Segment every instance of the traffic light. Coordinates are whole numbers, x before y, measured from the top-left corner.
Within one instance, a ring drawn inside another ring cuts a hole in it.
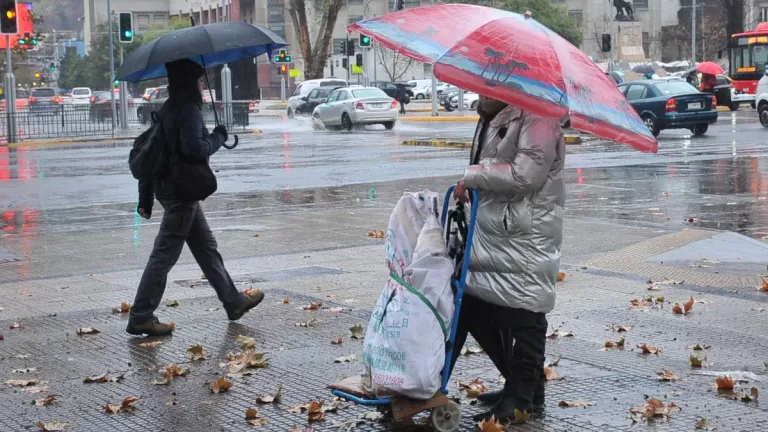
[[[288,71],[288,67],[285,65],[282,65],[278,66],[278,74],[282,75],[286,75]]]
[[[347,50],[346,55],[351,56],[355,54],[355,48],[354,41],[352,40],[347,40]]]
[[[277,54],[274,59],[275,63],[289,63],[293,60],[292,59],[290,55],[288,55],[287,50],[283,49],[281,49],[280,48],[278,56]]]
[[[356,56],[355,60],[356,62],[356,66],[361,67],[363,66],[363,55],[358,53]]]
[[[601,48],[602,52],[611,52],[611,35],[606,33],[602,34],[602,41]]]
[[[342,58],[342,66],[344,69],[348,69],[348,60],[345,56],[345,58]]]
[[[20,46],[27,46],[28,44],[31,40],[30,34],[29,32],[25,32],[22,36],[18,38],[17,43]]]
[[[50,63],[49,68],[49,69],[51,72],[55,72],[56,68],[55,63]]]
[[[366,35],[360,34],[359,37],[359,46],[362,48],[367,47],[371,47],[371,42],[372,42],[370,37]]]
[[[40,72],[35,72],[34,74],[34,78],[36,79],[40,79],[41,77],[41,76]]]
[[[0,17],[0,33],[5,34],[18,34],[17,9],[16,0],[0,0],[0,10],[2,14]]]
[[[119,12],[119,41],[122,43],[129,43],[133,42],[133,38],[134,36],[132,26],[132,12]]]

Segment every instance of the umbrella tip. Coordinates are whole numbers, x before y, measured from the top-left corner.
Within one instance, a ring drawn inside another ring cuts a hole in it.
[[[524,13],[524,18],[526,19],[530,19],[532,15],[532,12],[530,10],[526,10]]]

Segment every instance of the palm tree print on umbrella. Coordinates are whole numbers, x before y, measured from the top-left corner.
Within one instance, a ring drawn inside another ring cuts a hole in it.
[[[479,76],[484,77],[485,73],[490,66],[496,64],[504,59],[505,54],[497,51],[490,47],[486,47],[484,51],[484,55],[488,60],[486,65]],[[490,81],[494,81],[499,71],[494,69],[494,73],[490,79]]]
[[[513,59],[510,59],[503,63],[498,61],[492,66],[494,73],[490,79],[486,79],[486,84],[490,86],[494,86],[498,84],[502,84],[518,88],[520,88],[520,85],[514,82],[509,81],[511,77],[516,70],[528,70],[529,66],[525,63],[517,61]]]

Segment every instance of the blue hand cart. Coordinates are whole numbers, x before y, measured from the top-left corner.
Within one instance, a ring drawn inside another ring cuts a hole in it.
[[[391,408],[395,421],[405,420],[422,411],[431,410],[430,421],[433,427],[439,432],[453,432],[459,430],[461,419],[461,409],[457,403],[447,398],[453,352],[461,347],[454,346],[463,296],[465,290],[477,214],[478,205],[471,205],[469,221],[466,220],[463,203],[458,203],[455,209],[449,211],[452,195],[456,186],[452,185],[446,192],[441,215],[441,223],[446,234],[446,239],[449,256],[455,260],[456,270],[452,280],[452,286],[454,293],[454,311],[449,338],[446,344],[446,354],[440,390],[434,397],[426,401],[415,401],[400,397],[386,398],[370,398],[360,397],[338,389],[332,390],[332,394],[360,405],[373,406],[382,409]],[[475,190],[470,190],[471,203],[479,203],[479,193]]]

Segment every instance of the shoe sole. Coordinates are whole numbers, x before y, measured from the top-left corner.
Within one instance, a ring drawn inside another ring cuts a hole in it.
[[[228,313],[228,317],[230,321],[236,321],[243,317],[247,312],[256,307],[262,302],[265,297],[264,293],[260,291],[260,295],[255,302],[250,306],[244,309],[236,314],[232,314]]]
[[[129,334],[136,336],[141,336],[146,335],[151,337],[155,337],[171,335],[173,332],[172,330],[166,333],[153,332],[141,331],[136,329],[132,326],[129,324],[126,328],[126,332]]]

